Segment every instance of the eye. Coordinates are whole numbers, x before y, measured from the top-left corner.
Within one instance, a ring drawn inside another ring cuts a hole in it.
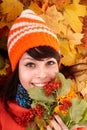
[[[29,62],[31,63],[26,63],[25,67],[26,66],[27,67],[34,68],[36,66],[35,63]]]
[[[47,65],[54,65],[56,63],[53,61],[49,61],[48,60]]]

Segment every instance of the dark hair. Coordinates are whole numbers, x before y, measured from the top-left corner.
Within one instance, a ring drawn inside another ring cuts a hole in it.
[[[32,57],[37,60],[42,60],[44,58],[51,58],[51,57],[55,58],[58,62],[59,64],[60,58],[59,52],[56,51],[52,48],[48,46],[38,46],[40,47],[33,48],[28,50],[27,53]]]
[[[6,84],[6,86],[4,90],[3,96],[5,109],[12,115],[11,111],[10,113],[9,111],[9,107],[7,103],[7,101],[11,101],[15,100],[16,93],[17,91],[17,87],[19,82],[18,71],[18,66],[17,64],[15,71],[10,74],[12,75],[10,75]],[[51,58],[51,57],[55,58],[58,62],[59,64],[60,57],[59,53],[52,48],[47,46],[38,46],[40,47],[33,48],[28,50],[27,53],[32,57],[37,60],[42,60],[44,58],[49,58],[47,57]]]
[[[63,73],[66,78],[70,78],[75,80],[77,76],[79,76],[83,74],[87,71],[87,63],[84,62],[80,63],[82,62],[78,63],[77,63],[73,65],[69,66],[67,66],[61,65],[60,72]]]

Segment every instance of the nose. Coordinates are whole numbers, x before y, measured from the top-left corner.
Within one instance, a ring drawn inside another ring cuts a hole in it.
[[[38,70],[38,77],[42,79],[47,77],[49,69],[48,71],[48,69],[44,67],[40,67]]]

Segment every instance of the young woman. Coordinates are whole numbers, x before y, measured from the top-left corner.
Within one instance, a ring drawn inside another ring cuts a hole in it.
[[[8,53],[11,64],[12,70],[12,74],[11,74],[4,90],[0,96],[1,96],[0,101],[0,130],[26,130],[27,126],[27,116],[29,113],[29,109],[31,108],[32,100],[29,96],[27,92],[28,89],[37,87],[41,90],[46,84],[48,82],[55,78],[55,73],[59,71],[59,67],[58,66],[60,59],[59,48],[59,44],[58,40],[56,36],[41,18],[35,14],[32,10],[26,10],[22,12],[22,13],[16,20],[13,25],[9,33],[8,40]],[[53,119],[49,122],[51,123],[47,125],[46,130],[53,130],[51,129],[58,130],[67,130],[66,126],[58,115],[54,115]]]

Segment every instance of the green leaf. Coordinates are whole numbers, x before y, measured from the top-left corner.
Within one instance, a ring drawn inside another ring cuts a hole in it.
[[[78,123],[82,120],[80,119],[84,119],[83,114],[84,116],[84,114],[87,109],[87,101],[83,99],[77,98],[73,98],[72,101],[72,106],[69,111],[71,119],[71,120],[76,122],[77,123]],[[86,114],[86,116],[87,116],[87,115]]]
[[[40,89],[36,87],[34,88],[29,88],[28,91],[29,95],[31,98],[37,100],[35,101],[40,101],[50,103],[54,102],[55,100],[53,96],[54,95],[51,95],[47,97],[45,94],[44,90],[42,89]]]
[[[62,85],[62,87],[58,88],[58,95],[61,96],[65,95],[70,91],[71,83],[71,79],[66,79],[62,73],[57,73],[57,78],[61,81]]]
[[[83,117],[80,122],[82,123],[82,124],[86,122],[87,125],[87,110],[85,110]]]

